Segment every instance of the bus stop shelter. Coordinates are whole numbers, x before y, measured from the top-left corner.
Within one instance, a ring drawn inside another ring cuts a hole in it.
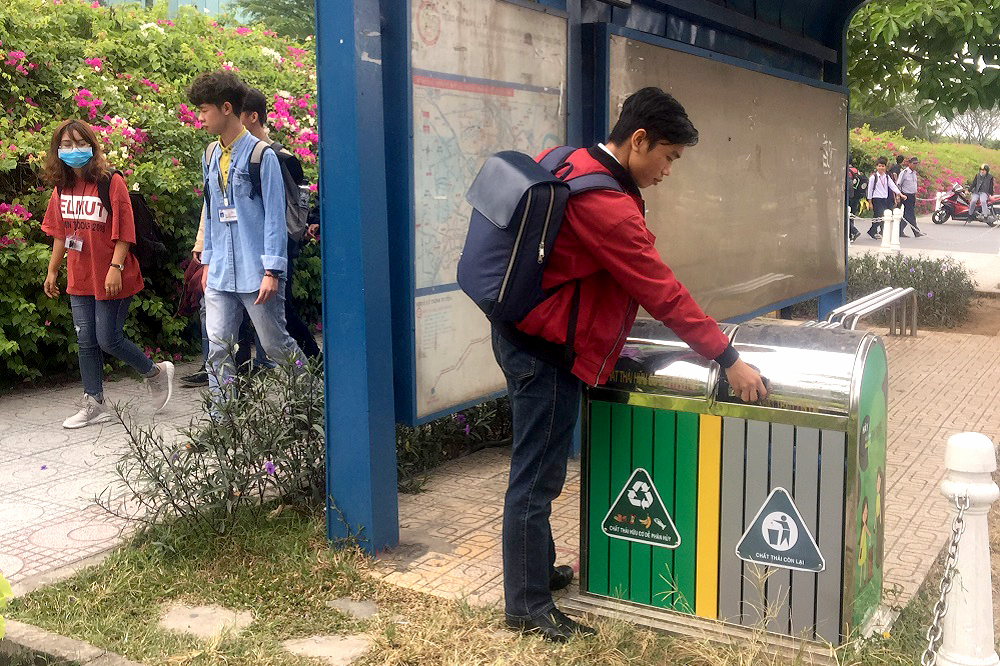
[[[504,382],[493,361],[487,321],[456,287],[454,273],[469,213],[462,196],[485,157],[501,149],[534,153],[558,143],[585,146],[604,140],[625,95],[650,84],[671,92],[684,104],[703,137],[664,187],[648,194],[648,222],[667,261],[712,316],[733,323],[816,297],[823,312],[843,302],[846,277],[845,171],[847,160],[846,28],[860,0],[316,0],[320,129],[320,189],[324,232],[322,237],[328,512],[330,539],[353,535],[373,554],[398,542],[395,426],[426,422],[501,394]]]

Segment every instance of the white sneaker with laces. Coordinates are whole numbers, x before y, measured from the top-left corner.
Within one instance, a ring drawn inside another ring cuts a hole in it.
[[[77,413],[65,420],[62,425],[66,429],[76,429],[85,427],[91,425],[108,422],[112,420],[112,415],[106,405],[102,403],[98,403],[94,397],[88,394],[84,394],[84,396],[79,403],[80,409]]]
[[[150,392],[152,402],[155,414],[164,409],[172,396],[173,388],[174,366],[172,362],[168,361],[164,361],[155,364],[160,372],[154,377],[146,379],[147,386]]]

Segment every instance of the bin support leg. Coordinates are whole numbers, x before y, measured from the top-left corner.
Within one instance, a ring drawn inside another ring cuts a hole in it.
[[[995,650],[991,574],[987,514],[992,503],[1000,497],[1000,490],[991,475],[997,468],[995,447],[986,435],[975,433],[960,433],[949,438],[944,461],[948,472],[940,490],[950,501],[952,519],[958,515],[954,497],[965,495],[969,497],[969,507],[964,511],[965,530],[959,542],[956,571],[953,588],[947,597],[948,609],[943,621],[943,637],[936,664],[943,666],[1000,666],[1000,658]]]

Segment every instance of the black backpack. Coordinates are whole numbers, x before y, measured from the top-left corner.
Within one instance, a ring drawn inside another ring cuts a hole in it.
[[[505,150],[487,159],[465,197],[473,209],[466,241],[458,264],[457,277],[459,285],[495,325],[518,322],[552,293],[541,287],[543,274],[561,225],[566,204],[571,196],[597,189],[622,191],[622,186],[608,173],[595,173],[573,176],[571,166],[566,161],[576,148],[564,146],[553,149],[538,162],[526,154]]]
[[[131,247],[131,251],[138,261],[144,278],[162,270],[167,251],[162,230],[156,220],[143,195],[136,191],[128,190],[133,213],[136,241]],[[124,178],[118,170],[111,170],[106,178],[98,180],[98,195],[108,214],[109,223],[113,215],[110,193],[111,180],[116,174]]]
[[[251,198],[262,196],[261,173],[261,163],[265,151],[272,150],[277,156],[281,170],[285,189],[286,205],[286,225],[288,235],[297,242],[303,241],[308,225],[308,217],[311,192],[304,178],[298,183],[292,174],[291,161],[297,161],[295,157],[277,142],[269,144],[259,140],[252,151],[249,163],[249,174],[251,182]],[[219,141],[213,141],[205,149],[205,164],[209,164],[214,152],[219,145]],[[210,206],[209,188],[206,182],[204,189],[206,200],[206,206]],[[302,172],[299,167],[295,171]]]

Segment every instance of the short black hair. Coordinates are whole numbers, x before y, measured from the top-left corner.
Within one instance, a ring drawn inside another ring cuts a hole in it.
[[[698,144],[699,134],[682,105],[671,95],[656,87],[646,87],[630,95],[624,102],[620,116],[609,137],[609,142],[618,145],[625,144],[638,129],[644,129],[652,146],[663,141],[673,144],[691,146]]]
[[[876,165],[886,165],[888,164],[888,160],[887,158],[883,156],[876,159]]]
[[[267,100],[265,96],[259,89],[249,87],[243,103],[243,112],[248,113],[252,113],[256,112],[258,115],[258,122],[262,125],[266,125],[267,121],[268,109]]]
[[[905,158],[903,155],[897,155],[896,158],[896,164],[902,164]]]
[[[216,71],[199,75],[192,83],[187,92],[188,100],[194,105],[210,104],[220,108],[228,101],[232,107],[234,114],[238,115],[242,112],[245,98],[247,94],[247,87],[238,76],[229,71]]]

